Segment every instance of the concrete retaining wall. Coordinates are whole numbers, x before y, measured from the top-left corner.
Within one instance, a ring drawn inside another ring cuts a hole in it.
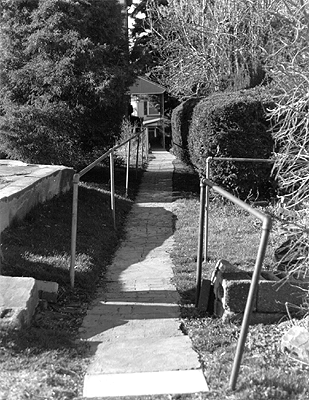
[[[0,233],[12,223],[16,219],[22,219],[36,204],[44,202],[59,194],[64,193],[72,187],[72,180],[74,173],[74,169],[62,166],[38,165],[28,164],[17,161],[7,160],[0,160]]]

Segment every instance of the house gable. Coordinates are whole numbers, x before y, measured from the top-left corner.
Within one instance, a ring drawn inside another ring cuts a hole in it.
[[[165,92],[165,88],[142,77],[139,77],[134,84],[129,89],[131,95],[136,94],[150,94],[148,95],[155,94],[162,94]]]

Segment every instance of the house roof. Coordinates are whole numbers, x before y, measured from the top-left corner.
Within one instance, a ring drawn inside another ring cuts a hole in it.
[[[160,85],[157,84],[147,79],[139,76],[134,85],[132,85],[129,89],[131,95],[134,94],[162,94],[164,93],[166,89]]]

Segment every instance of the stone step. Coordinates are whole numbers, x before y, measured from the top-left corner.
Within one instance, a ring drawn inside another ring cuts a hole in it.
[[[30,277],[20,277],[0,276],[0,327],[7,330],[14,329],[21,329],[31,323],[31,319],[39,302],[39,298],[44,298],[50,301],[55,301],[57,296],[58,284],[53,282],[40,281]]]
[[[204,392],[209,390],[201,369],[194,370],[161,371],[155,372],[128,373],[114,374],[85,375],[83,397],[90,398],[99,398],[125,396],[161,395],[166,394],[182,394]]]

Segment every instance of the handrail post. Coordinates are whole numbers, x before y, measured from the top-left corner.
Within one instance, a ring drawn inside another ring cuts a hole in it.
[[[206,186],[205,181],[201,178],[200,185],[200,205],[199,226],[198,247],[197,262],[196,285],[196,293],[195,306],[198,307],[199,298],[200,294],[201,287],[202,271],[202,258],[203,252],[204,230],[205,207],[205,192]]]
[[[139,147],[140,141],[140,137],[138,134],[137,141],[137,146],[136,161],[136,178],[138,173],[139,159]]]
[[[115,177],[114,170],[114,150],[113,148],[110,154],[110,179],[111,199],[111,205],[112,215],[114,227],[115,231],[116,229],[116,222],[115,203],[115,182],[114,175]]]
[[[79,181],[80,177],[79,174],[74,174],[73,179],[73,194],[72,213],[72,217],[71,240],[71,249],[70,272],[70,279],[71,287],[74,288],[75,278],[75,273],[76,253],[76,249],[77,227],[77,223],[78,201],[78,189]]]
[[[77,173],[73,177],[73,193],[72,216],[71,241],[71,255],[69,269],[71,286],[74,287],[75,272],[76,254],[77,225],[78,194],[78,187],[80,178],[97,165],[103,160],[110,156],[110,160],[111,188],[111,206],[113,214],[114,227],[116,231],[115,195],[114,170],[114,151],[118,148],[130,142],[137,137],[136,133],[136,129],[134,128],[132,136],[120,144],[115,146],[102,155],[90,164]],[[0,274],[1,272],[1,257],[0,259]],[[128,192],[128,182],[126,188],[126,192]],[[128,181],[128,170],[127,172],[127,183]],[[0,248],[0,258],[1,256],[1,246]],[[0,241],[0,247],[1,245],[1,239]]]
[[[251,206],[215,184],[206,178],[204,182],[216,192],[256,217],[262,221],[262,232],[252,278],[244,314],[240,335],[238,342],[230,379],[230,389],[235,390],[239,370],[249,326],[253,305],[257,290],[261,271],[266,251],[269,236],[272,224],[271,216],[261,213],[260,211],[253,208]]]
[[[238,342],[233,365],[229,383],[230,385],[230,389],[234,391],[235,389],[240,366],[250,322],[254,299],[257,291],[259,280],[260,275],[266,251],[267,244],[271,228],[271,218],[268,216],[266,216],[263,224],[260,244],[257,256],[251,283],[248,296],[243,318],[240,335]]]
[[[141,167],[143,168],[144,151],[144,145],[143,134],[142,132],[140,136],[141,138]]]
[[[207,268],[208,258],[208,248],[209,228],[209,197],[210,189],[208,185],[206,185],[206,192],[205,211],[205,240],[204,259],[205,265]],[[208,157],[206,160],[206,179],[210,179],[210,165],[209,165],[212,158],[213,157]]]
[[[1,247],[1,230],[0,233],[0,276],[2,273],[2,269],[3,255]]]
[[[126,197],[128,197],[129,185],[129,178],[130,160],[131,144],[131,140],[130,139],[127,145],[127,155],[126,172],[126,192],[125,190]]]
[[[147,128],[145,132],[146,142],[146,162],[148,165],[149,153],[149,135],[148,130]]]

